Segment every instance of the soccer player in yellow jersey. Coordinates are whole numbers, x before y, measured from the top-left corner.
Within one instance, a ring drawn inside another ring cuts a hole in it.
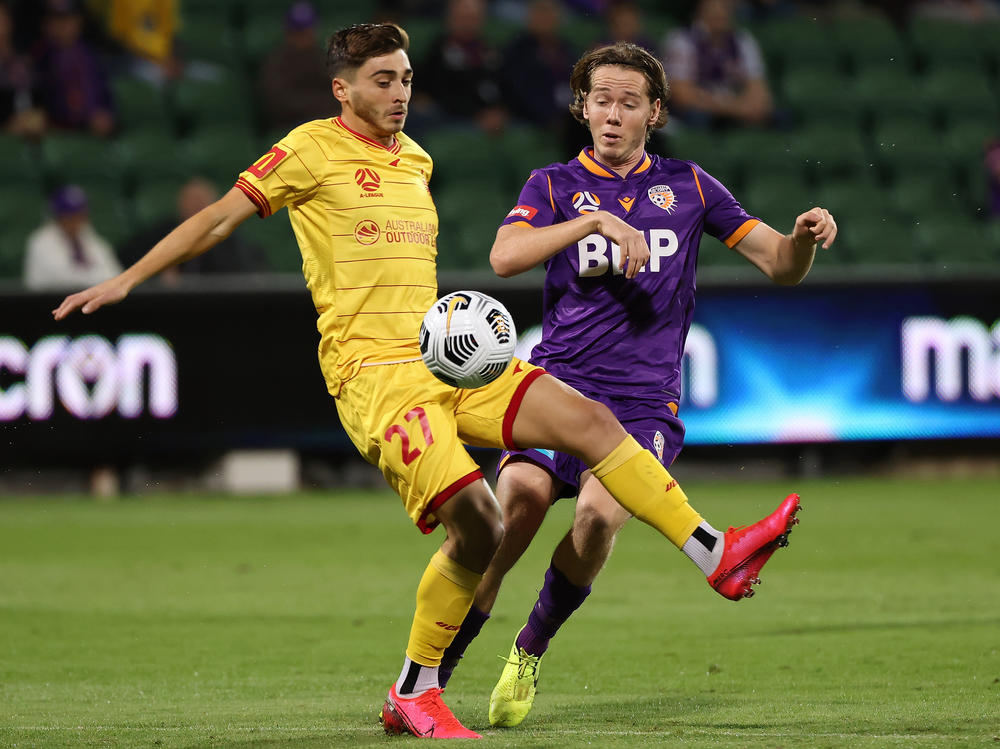
[[[479,738],[457,720],[443,701],[437,673],[441,658],[470,608],[476,588],[503,535],[500,507],[464,445],[516,448],[545,447],[578,456],[624,508],[659,531],[691,557],[693,545],[713,561],[709,584],[728,597],[748,586],[793,521],[799,504],[786,500],[775,512],[752,526],[723,533],[712,528],[688,503],[686,495],[654,456],[628,435],[606,406],[586,398],[539,368],[516,359],[497,381],[476,390],[452,389],[433,377],[420,360],[417,337],[421,317],[436,299],[436,213],[428,187],[432,166],[431,158],[402,132],[410,99],[412,74],[405,31],[392,24],[363,24],[338,31],[330,40],[327,54],[333,94],[342,105],[342,117],[308,123],[295,129],[240,175],[235,187],[215,203],[186,220],[119,276],[68,297],[52,312],[57,321],[78,310],[85,314],[124,299],[133,287],[166,268],[207,251],[255,213],[264,217],[286,206],[303,258],[303,271],[318,312],[319,362],[345,428],[362,455],[380,468],[416,525],[426,533],[443,524],[447,536],[425,569],[416,591],[416,607],[400,677],[390,688],[380,716],[387,732],[437,738]],[[623,275],[632,280],[650,255],[645,238],[618,218],[603,214],[580,219],[621,247]]]

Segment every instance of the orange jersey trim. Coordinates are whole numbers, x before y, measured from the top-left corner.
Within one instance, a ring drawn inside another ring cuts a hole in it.
[[[706,203],[697,173],[693,166],[691,168],[701,200],[703,204],[703,207],[706,207]]]
[[[732,234],[724,241],[727,247],[731,249],[740,241],[756,226],[760,223],[760,219],[750,219],[745,222]]]
[[[595,158],[591,155],[592,149],[584,148],[580,153],[577,158],[586,169],[592,173],[603,177],[622,180],[626,178],[616,173],[610,171],[598,163]],[[643,158],[637,167],[632,170],[627,176],[641,173],[649,169],[652,163],[651,157],[647,153],[643,153]]]
[[[399,153],[401,149],[400,143],[393,136],[393,142],[390,146],[386,146],[362,134],[355,131],[344,123],[340,116],[334,119],[334,122],[356,138],[368,144],[378,148],[386,150],[394,154]]]
[[[553,212],[555,212],[554,200],[552,192],[552,185],[550,176],[546,174],[546,177],[548,182],[548,186],[550,202]]]
[[[613,174],[595,161],[588,152],[588,149],[584,148],[578,156],[578,159],[585,168],[592,173],[604,177],[613,178],[618,175]]]

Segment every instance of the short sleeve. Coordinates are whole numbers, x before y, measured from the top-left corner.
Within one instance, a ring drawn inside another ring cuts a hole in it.
[[[313,135],[302,129],[297,129],[290,133],[239,175],[236,185],[258,207],[258,213],[263,219],[289,204],[308,199],[314,196],[322,181],[317,171],[326,161]]]
[[[544,171],[537,170],[532,172],[521,191],[517,203],[506,216],[501,225],[525,225],[537,228],[550,225],[555,222],[555,210],[550,179]]]
[[[724,185],[695,164],[691,164],[703,197],[705,208],[705,232],[718,239],[732,249],[753,228],[761,222],[758,218],[750,216]]]

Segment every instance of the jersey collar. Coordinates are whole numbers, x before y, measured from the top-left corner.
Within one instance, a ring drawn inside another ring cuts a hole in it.
[[[345,124],[339,116],[335,118],[335,123],[341,127],[356,138],[369,145],[389,151],[390,153],[397,154],[401,150],[401,146],[398,140],[393,135],[393,141],[391,145],[387,147],[382,144],[355,131]]]
[[[651,157],[645,152],[643,152],[643,157],[635,167],[625,177],[621,177],[615,172],[607,168],[598,162],[594,156],[593,152],[593,148],[587,147],[580,152],[577,158],[584,168],[595,175],[606,178],[623,180],[631,176],[642,173],[650,168],[651,164]]]

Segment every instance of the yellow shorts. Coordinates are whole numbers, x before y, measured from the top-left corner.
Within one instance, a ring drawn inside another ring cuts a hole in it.
[[[400,496],[411,519],[425,533],[431,532],[439,523],[432,512],[463,487],[484,476],[463,445],[513,449],[512,426],[527,387],[546,371],[537,366],[515,359],[502,376],[487,386],[473,390],[455,389],[436,379],[421,361],[363,367],[358,375],[344,382],[336,402],[341,421],[350,438],[366,460],[379,467],[388,482]]]

